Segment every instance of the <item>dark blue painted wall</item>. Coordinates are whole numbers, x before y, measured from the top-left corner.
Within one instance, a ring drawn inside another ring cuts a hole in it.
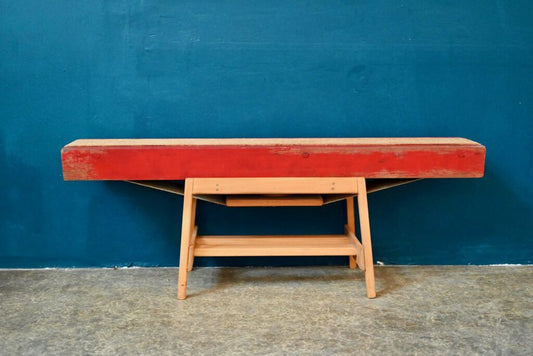
[[[429,180],[369,196],[375,258],[388,264],[456,264],[531,263],[533,220],[532,158],[533,58],[533,2],[527,0],[493,1],[342,0],[324,1],[142,1],[0,0],[0,184],[1,188],[0,267],[151,265],[177,265],[182,198],[119,182],[62,182],[59,148],[76,138],[159,137],[253,137],[464,136],[487,145],[486,178],[478,180]],[[226,209],[201,203],[198,218],[203,233],[333,233],[342,231],[344,205],[299,209]],[[345,263],[340,258],[275,259],[204,259],[199,262],[211,265]]]

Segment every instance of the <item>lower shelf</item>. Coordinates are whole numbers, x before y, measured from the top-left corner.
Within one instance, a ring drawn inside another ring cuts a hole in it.
[[[202,257],[213,256],[327,256],[342,255],[349,256],[357,254],[356,248],[347,235],[247,235],[245,236],[198,236],[195,243],[194,256]]]

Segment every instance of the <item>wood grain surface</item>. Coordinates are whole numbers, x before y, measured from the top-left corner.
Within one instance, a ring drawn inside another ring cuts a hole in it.
[[[484,176],[485,146],[464,138],[417,138],[356,138],[236,139],[99,139],[77,140],[64,147],[61,152],[64,180],[180,180],[190,177],[352,177],[379,178],[463,178]]]

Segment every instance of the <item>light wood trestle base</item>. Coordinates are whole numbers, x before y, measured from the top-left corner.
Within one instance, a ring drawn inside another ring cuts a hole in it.
[[[185,181],[178,286],[177,295],[178,299],[185,299],[187,294],[187,284],[188,272],[192,270],[194,257],[217,256],[328,256],[338,255],[349,256],[349,265],[351,269],[359,268],[364,271],[368,298],[376,298],[366,184],[365,179],[360,177],[294,178],[187,178]],[[315,235],[233,236],[200,236],[195,222],[197,197],[201,196],[224,196],[226,206],[313,206],[322,205],[323,197],[332,196],[345,196],[347,211],[347,222],[344,235]],[[356,236],[354,197],[357,197],[361,242]]]

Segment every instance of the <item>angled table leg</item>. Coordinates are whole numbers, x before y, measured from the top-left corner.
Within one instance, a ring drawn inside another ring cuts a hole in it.
[[[192,234],[190,240],[189,248],[188,265],[187,271],[189,272],[192,270],[194,262],[194,250],[195,242],[197,235],[198,228],[199,227],[195,226]],[[196,206],[196,199],[194,199],[194,206]],[[192,210],[195,211],[195,209]]]
[[[192,199],[191,216],[192,221],[191,222],[191,233],[189,243],[188,268],[187,266],[187,271],[191,271],[194,263],[194,249],[195,241],[197,236],[198,228],[194,225],[196,224],[195,219],[196,213],[197,199],[193,197]]]
[[[367,196],[365,178],[358,178],[358,192],[357,196],[358,202],[359,217],[362,243],[364,252],[365,266],[365,279],[368,298],[376,298],[372,250],[371,241],[369,217]]]
[[[348,197],[350,198],[346,198],[347,222],[347,228],[355,234],[355,221],[354,202],[354,198],[352,197]],[[356,269],[357,265],[356,260],[356,256],[349,256],[349,265],[350,269]]]
[[[195,200],[192,195],[193,189],[194,179],[185,179],[185,185],[183,211],[181,239],[180,256],[177,298],[180,299],[186,299],[189,258],[189,248],[194,226],[195,214]]]

